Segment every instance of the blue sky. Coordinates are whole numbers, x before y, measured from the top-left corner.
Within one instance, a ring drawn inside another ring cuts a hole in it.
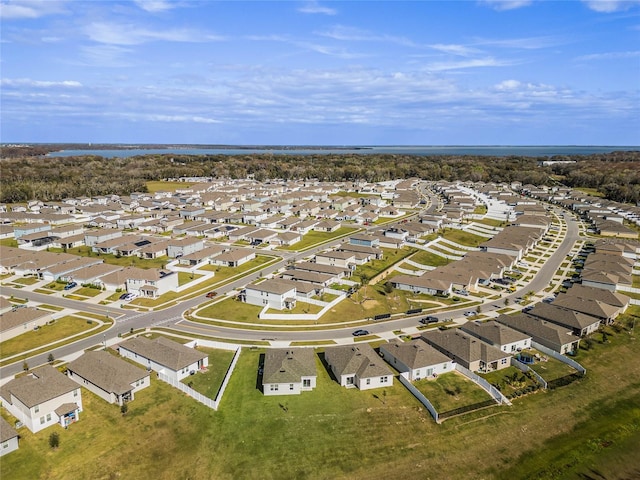
[[[0,0],[1,142],[62,142],[352,145],[640,145],[640,1],[556,1],[542,0],[311,2],[149,0],[129,1]]]

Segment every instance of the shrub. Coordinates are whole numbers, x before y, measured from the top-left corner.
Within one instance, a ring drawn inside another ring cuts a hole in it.
[[[54,432],[50,434],[49,439],[49,445],[52,449],[56,449],[59,447],[60,441],[58,432]]]

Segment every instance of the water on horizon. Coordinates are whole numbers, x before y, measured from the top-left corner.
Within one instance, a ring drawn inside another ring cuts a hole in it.
[[[349,154],[369,155],[374,154],[392,154],[425,156],[434,155],[524,156],[531,157],[547,157],[561,155],[585,155],[618,151],[640,151],[640,146],[349,146],[347,147],[323,147],[311,148],[307,147],[257,148],[191,148],[187,147],[153,148],[101,149],[65,150],[48,153],[48,157],[61,157],[91,155],[95,155],[107,158],[123,158],[142,155],[156,154],[195,155],[248,155],[252,154],[297,155]]]

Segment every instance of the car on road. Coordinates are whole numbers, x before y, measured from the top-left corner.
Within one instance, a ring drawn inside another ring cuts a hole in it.
[[[358,329],[360,330],[355,330],[352,334],[352,335],[357,337],[360,336],[364,336],[369,335],[369,331],[362,329]]]
[[[434,323],[438,323],[439,321],[438,317],[432,316],[428,316],[419,320],[419,323],[427,325],[427,324]]]
[[[464,316],[468,317],[476,315],[477,314],[473,311],[466,311],[468,312],[464,312]]]
[[[75,282],[69,282],[64,286],[64,290],[70,290],[78,286],[79,285]]]
[[[216,297],[218,293],[215,291],[211,291],[206,294],[206,298],[211,298]]]

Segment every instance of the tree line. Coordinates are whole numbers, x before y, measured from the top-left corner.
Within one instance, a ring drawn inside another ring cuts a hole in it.
[[[206,177],[239,179],[252,177],[260,181],[271,179],[295,180],[316,179],[322,181],[357,181],[376,182],[400,178],[418,178],[435,181],[514,182],[537,185],[556,185],[560,183],[575,188],[583,187],[594,188],[611,200],[636,203],[640,202],[640,152],[615,152],[603,154],[548,157],[457,155],[439,155],[425,156],[386,154],[338,154],[286,155],[257,154],[237,155],[191,155],[159,154],[120,158],[105,158],[97,155],[70,157],[47,157],[39,155],[4,156],[4,148],[0,164],[2,176],[0,202],[11,203],[33,200],[54,201],[72,197],[106,195],[110,194],[127,195],[135,191],[145,192],[147,181],[183,177]],[[541,166],[542,160],[562,160],[575,162]]]

